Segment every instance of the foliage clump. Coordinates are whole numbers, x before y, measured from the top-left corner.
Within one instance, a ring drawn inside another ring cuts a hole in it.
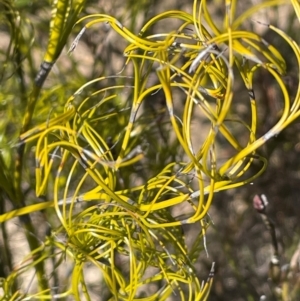
[[[23,93],[22,88],[26,80],[19,55],[30,62],[30,50],[24,41],[34,39],[29,25],[28,32],[14,27],[17,22],[16,9],[10,1],[2,2],[6,9],[5,17],[13,34],[4,61],[18,63],[14,69],[2,69],[2,82],[7,85],[11,80],[7,74],[11,73],[15,81],[21,81],[19,98],[25,108],[23,121],[14,132],[15,145],[10,145],[11,153],[1,153],[2,202],[7,199],[14,208],[8,212],[3,204],[0,220],[3,223],[18,215],[24,225],[31,251],[15,270],[10,262],[10,274],[2,280],[3,297],[9,300],[65,298],[71,294],[75,300],[91,299],[92,290],[86,279],[87,269],[93,265],[101,276],[112,300],[165,300],[173,294],[184,300],[207,300],[212,283],[214,271],[214,262],[206,282],[201,283],[194,265],[199,255],[205,248],[205,234],[210,222],[208,212],[215,193],[250,183],[266,169],[267,160],[257,153],[257,149],[279,133],[299,116],[300,88],[292,100],[282,78],[286,71],[285,59],[278,49],[259,35],[243,28],[243,22],[251,18],[253,13],[263,8],[283,4],[287,1],[265,1],[235,18],[236,1],[226,1],[223,27],[218,26],[208,12],[206,1],[194,1],[192,14],[181,11],[167,11],[152,17],[136,35],[114,17],[104,14],[87,15],[77,21],[86,1],[56,1],[53,8],[48,45],[40,70],[31,85],[31,90]],[[125,65],[121,74],[100,75],[72,90],[75,84],[54,86],[43,91],[44,83],[66,44],[74,25],[83,27],[69,49],[70,56],[87,30],[99,23],[106,23],[129,45],[124,49]],[[263,134],[259,134],[259,103],[255,97],[254,76],[261,68],[269,72],[278,86],[282,100],[277,122]],[[242,81],[252,118],[247,121],[232,114],[236,103],[235,84]],[[34,226],[27,214],[42,211],[52,225],[49,232],[42,241],[36,238]],[[284,31],[270,24],[260,24],[281,38],[291,48],[299,67],[300,61],[300,47]],[[29,192],[24,187],[24,177],[34,177],[29,163],[33,151],[35,155],[35,195],[44,198],[43,202],[25,202],[27,196],[32,190],[33,182],[29,180]],[[36,291],[18,290],[22,273],[35,268],[38,287]],[[187,246],[182,227],[192,223],[198,231],[191,244]],[[60,269],[70,263],[73,267],[69,279],[62,286],[57,279]],[[156,32],[155,26],[174,19],[181,24],[172,30]],[[42,103],[47,103],[50,98],[58,99],[60,106],[56,112],[44,110]],[[220,140],[232,149],[230,156],[220,159]],[[13,107],[5,108],[10,94],[4,89],[1,93],[3,108],[9,112]],[[235,134],[237,126],[245,132],[246,141],[239,141]],[[300,4],[296,1],[289,2],[300,19]],[[45,271],[45,262],[52,259],[51,273]],[[259,167],[255,173],[249,169],[255,161]],[[193,125],[201,117],[204,122],[199,128]],[[8,123],[2,123],[2,131],[8,131]],[[15,47],[16,58],[12,53],[9,47]],[[9,143],[4,135],[3,145]],[[39,111],[45,120],[40,122]]]

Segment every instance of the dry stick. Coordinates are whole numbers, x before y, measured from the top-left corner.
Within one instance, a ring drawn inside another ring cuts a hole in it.
[[[278,284],[280,280],[281,276],[281,270],[278,252],[278,244],[276,236],[274,223],[272,221],[268,216],[266,210],[268,203],[267,197],[263,194],[261,196],[257,195],[254,196],[253,201],[253,206],[255,210],[260,214],[267,229],[268,229],[271,236],[272,241],[273,253],[272,257],[270,261],[269,270],[269,275],[272,281],[276,284]]]

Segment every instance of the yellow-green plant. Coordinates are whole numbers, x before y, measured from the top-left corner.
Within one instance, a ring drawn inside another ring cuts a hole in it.
[[[136,35],[114,17],[103,14],[87,15],[75,22],[86,1],[57,1],[54,5],[46,54],[26,102],[27,107],[16,145],[17,151],[14,173],[10,173],[9,160],[1,157],[1,187],[15,208],[0,215],[0,221],[4,223],[14,217],[25,217],[34,212],[53,209],[58,220],[43,241],[36,240],[31,220],[23,219],[31,251],[21,264],[2,280],[3,298],[13,300],[65,298],[70,295],[76,300],[91,300],[91,290],[86,279],[86,271],[91,265],[97,269],[111,294],[110,300],[165,300],[173,294],[181,300],[207,300],[213,279],[214,262],[206,282],[200,283],[194,265],[199,255],[205,248],[205,233],[209,223],[207,215],[215,193],[250,183],[266,169],[267,160],[257,153],[257,149],[299,117],[300,87],[292,100],[282,78],[286,71],[285,59],[278,49],[259,35],[243,28],[244,21],[251,19],[253,13],[261,9],[286,4],[287,0],[265,1],[235,17],[237,1],[224,1],[225,14],[222,26],[217,25],[207,8],[206,1],[194,1],[192,14],[177,10],[164,12],[150,19]],[[78,87],[69,98],[59,98],[64,104],[64,112],[49,113],[43,122],[34,122],[35,108],[55,91],[40,93],[52,66],[58,58],[74,25],[83,27],[68,51],[72,54],[85,32],[98,23],[106,23],[129,45],[124,49],[125,67],[132,76],[118,75],[100,76]],[[259,117],[253,77],[262,68],[271,74],[278,86],[282,99],[282,104],[276,124],[262,135],[258,137]],[[30,148],[35,154],[36,197],[46,196],[47,201],[25,204],[22,183],[26,155],[30,156]],[[241,81],[247,93],[251,117],[249,122],[230,114],[235,103],[235,84]],[[53,259],[53,275],[62,266],[71,264],[73,268],[68,282],[55,290],[51,288],[50,274],[47,278],[44,263],[47,259]],[[37,269],[38,289],[32,292],[18,290],[19,276],[32,268]],[[143,106],[148,98],[154,99],[156,93],[163,93],[165,100],[161,119],[154,115],[152,120]],[[300,47],[284,31],[270,24],[260,24],[278,35],[291,49],[299,68],[300,62]],[[186,224],[194,224],[198,232],[191,245],[187,246],[181,227]],[[220,161],[218,139],[224,139],[232,149],[232,156]],[[180,25],[164,32],[155,30],[162,22],[179,21]],[[236,124],[247,133],[247,141],[240,141],[235,135]],[[209,125],[208,129],[192,127],[200,115]],[[290,0],[290,4],[300,21],[300,3]],[[253,174],[249,168],[257,160],[260,165],[259,171]],[[155,73],[155,85],[148,79]],[[9,13],[14,11],[7,0]],[[158,156],[153,156],[153,144]],[[148,289],[154,284],[155,290]]]

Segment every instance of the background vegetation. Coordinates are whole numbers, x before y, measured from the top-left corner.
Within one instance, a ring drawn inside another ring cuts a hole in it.
[[[46,1],[19,1],[1,0],[0,5],[0,136],[1,154],[0,158],[1,286],[0,295],[3,300],[206,300],[210,292],[210,300],[297,300],[299,296],[299,199],[298,195],[299,169],[299,59],[299,28],[300,6],[298,1],[208,1],[121,1],[56,1],[50,4]],[[269,204],[260,213],[253,208],[252,199],[256,195],[267,194]],[[275,256],[282,271],[280,278],[270,276],[270,263]],[[275,225],[278,254],[274,248],[269,223],[272,219]]]

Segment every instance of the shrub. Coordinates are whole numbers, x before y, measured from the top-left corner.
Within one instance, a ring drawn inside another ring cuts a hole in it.
[[[206,281],[202,283],[195,268],[195,262],[206,247],[205,235],[210,222],[208,212],[216,192],[235,188],[252,182],[266,170],[267,160],[256,151],[269,140],[276,136],[299,116],[300,88],[292,100],[282,76],[287,72],[285,58],[277,48],[254,31],[247,30],[242,26],[257,11],[275,5],[283,5],[286,1],[266,1],[243,12],[239,17],[235,19],[236,1],[226,1],[223,26],[218,25],[208,11],[206,1],[194,1],[192,14],[180,10],[163,12],[152,17],[136,34],[111,15],[97,13],[78,18],[85,6],[85,1],[58,1],[54,2],[47,46],[41,66],[35,77],[34,52],[35,47],[33,25],[21,12],[21,2],[2,1],[3,32],[11,34],[8,46],[1,53],[3,63],[1,73],[2,139],[2,151],[0,155],[2,203],[0,218],[4,240],[2,298],[12,300],[68,298],[93,300],[101,286],[104,300],[165,300],[173,295],[182,300],[207,300],[212,283],[215,263],[211,262],[211,269]],[[70,56],[89,30],[97,24],[104,24],[126,42],[124,69],[118,74],[108,74],[103,67],[103,74],[88,80],[81,74],[74,60],[70,67],[71,76],[63,76],[66,66],[62,66],[55,76],[49,75],[66,45],[72,31],[81,27],[69,50]],[[261,135],[259,115],[259,102],[255,96],[254,77],[261,68],[272,76],[282,100],[276,122]],[[14,267],[5,222],[19,216],[30,250],[24,259]],[[273,25],[255,21],[264,29],[274,32],[290,49],[299,67],[300,51],[298,44],[284,31]],[[235,106],[247,99],[250,119],[237,116]],[[189,245],[184,237],[183,226],[192,223],[197,231]],[[37,284],[21,285],[27,272],[33,273]],[[235,95],[237,82],[249,96],[240,100]],[[46,235],[40,236],[35,212],[47,228]],[[300,19],[300,6],[298,1],[289,1],[296,14]],[[231,153],[222,159],[221,148],[226,144]],[[255,172],[250,168],[254,163],[258,167]],[[93,270],[92,281],[87,275]],[[41,11],[35,5],[32,10]]]

